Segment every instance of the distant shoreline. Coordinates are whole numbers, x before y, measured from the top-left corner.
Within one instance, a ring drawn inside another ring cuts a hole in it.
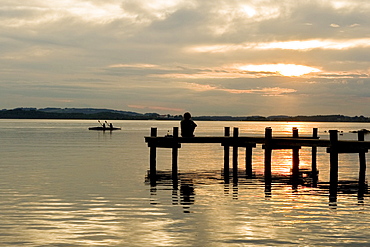
[[[8,110],[5,109],[0,111],[0,119],[64,119],[99,120],[182,120],[182,115],[161,115],[157,113],[147,113],[143,114],[134,112],[105,109],[85,108],[45,108],[41,109],[29,108],[18,108],[14,109]],[[277,116],[271,116],[267,117],[261,116],[240,116],[236,117],[230,116],[194,116],[193,119],[200,121],[272,121],[295,122],[297,121],[302,122],[370,122],[370,118],[362,116],[355,116],[353,117],[341,115],[325,115],[303,116],[287,116],[279,115]]]

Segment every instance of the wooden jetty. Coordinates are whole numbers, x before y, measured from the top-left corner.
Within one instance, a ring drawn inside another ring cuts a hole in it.
[[[313,128],[312,136],[307,136],[303,137],[299,136],[297,128],[293,128],[291,137],[273,137],[271,127],[265,128],[265,135],[258,137],[239,136],[239,128],[233,128],[233,136],[230,135],[230,127],[224,127],[224,136],[186,137],[179,137],[178,133],[179,131],[178,127],[173,127],[173,135],[169,135],[162,137],[157,137],[157,128],[151,128],[151,135],[144,138],[150,149],[150,181],[153,186],[156,184],[156,148],[167,148],[172,149],[172,176],[173,182],[177,184],[178,176],[178,151],[182,143],[218,143],[224,147],[224,177],[225,183],[229,183],[230,159],[230,147],[232,147],[232,172],[233,182],[237,184],[238,178],[238,148],[246,148],[245,156],[246,178],[253,178],[252,165],[253,148],[258,144],[262,144],[264,151],[264,178],[267,191],[271,186],[272,179],[271,160],[273,150],[282,149],[292,149],[292,182],[293,186],[298,185],[299,175],[299,151],[302,146],[312,148],[312,166],[313,184],[317,183],[317,163],[316,161],[317,147],[326,147],[330,157],[330,184],[329,188],[330,200],[335,202],[337,197],[338,179],[338,159],[340,153],[359,153],[359,169],[358,192],[359,198],[364,196],[366,185],[365,177],[366,173],[366,159],[365,155],[370,147],[370,142],[364,140],[364,131],[358,131],[358,141],[338,140],[338,130],[329,130],[330,140],[320,140],[318,136],[318,128]]]

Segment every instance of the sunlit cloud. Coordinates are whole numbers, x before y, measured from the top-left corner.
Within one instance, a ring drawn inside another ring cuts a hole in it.
[[[118,1],[111,1],[95,3],[87,1],[61,0],[59,1],[35,1],[21,6],[11,7],[7,7],[7,12],[22,13],[29,13],[28,15],[20,16],[2,21],[1,25],[13,27],[19,27],[27,25],[41,25],[39,24],[54,22],[64,18],[68,18],[72,17],[80,19],[87,22],[101,23],[105,23],[125,17],[129,17],[129,15],[123,11]],[[34,18],[36,14],[37,18]]]
[[[249,94],[261,94],[265,96],[280,96],[284,94],[293,93],[297,91],[298,90],[293,89],[289,89],[285,88],[273,87],[275,88],[271,88],[253,89],[248,90],[232,89],[220,89],[220,90],[235,94],[242,94],[246,93]]]
[[[281,14],[281,10],[279,5],[273,5],[269,3],[262,3],[262,2],[258,5],[254,5],[249,3],[243,2],[238,3],[232,2],[225,2],[223,8],[217,8],[217,16],[219,20],[231,21],[240,18],[254,18],[250,20],[259,21],[271,19],[276,18]]]
[[[143,109],[158,110],[165,111],[178,112],[182,112],[185,110],[181,108],[173,108],[157,106],[153,106],[139,105],[128,105],[128,107],[136,109]]]
[[[366,78],[370,78],[370,72],[366,73],[360,72],[326,72],[328,73],[324,73],[317,76],[317,78],[334,79],[339,79],[337,78],[344,79],[357,79]]]
[[[248,78],[259,78],[263,77],[280,75],[281,77],[281,74],[274,73],[266,71],[257,72],[247,71],[243,71],[239,69],[227,68],[227,70],[223,71],[214,70],[208,71],[204,71],[196,73],[174,73],[158,74],[148,75],[151,77],[167,78],[174,79],[227,79]]]
[[[287,0],[237,0],[233,1],[169,0],[148,1],[144,0],[61,0],[55,1],[33,0],[3,0],[0,7],[1,77],[0,83],[1,105],[8,108],[19,105],[19,99],[24,97],[22,104],[43,107],[50,104],[63,107],[96,106],[114,108],[118,106],[139,105],[146,107],[156,107],[149,112],[163,112],[160,107],[197,108],[190,110],[198,115],[213,112],[220,114],[237,114],[247,109],[259,114],[281,113],[292,114],[312,114],[323,113],[366,114],[368,104],[358,104],[356,99],[365,95],[370,95],[370,73],[368,55],[370,40],[367,14],[370,9],[370,1],[360,0],[297,1]],[[214,97],[226,105],[216,109]],[[263,96],[283,96],[284,100],[278,100]],[[343,95],[349,95],[345,101],[347,105],[342,105]],[[57,103],[53,99],[68,99]],[[322,96],[331,93],[334,97]],[[295,107],[285,107],[289,103]],[[248,102],[241,99],[250,98]]]
[[[55,52],[50,49],[47,49],[42,47],[34,46],[21,51],[22,52],[16,51],[18,52],[11,52],[3,53],[1,58],[0,59],[13,60],[19,60],[30,59],[34,62],[35,58],[41,58],[50,56]]]
[[[109,65],[108,68],[144,68],[142,69],[153,68],[158,67],[157,65],[153,64],[111,64],[113,65]]]
[[[361,47],[370,47],[370,38],[365,38],[361,39],[337,40],[307,40],[299,41],[295,40],[291,41],[256,43],[231,44],[196,46],[185,49],[190,52],[209,53],[217,53],[230,52],[240,50],[256,49],[257,50],[281,49],[286,50],[309,50],[316,49],[339,50],[348,49],[352,48]]]
[[[119,1],[122,8],[125,12],[130,17],[133,22],[150,23],[156,20],[165,20],[166,18],[180,9],[192,8],[196,5],[196,1],[186,0],[172,0],[174,1],[162,0],[151,1],[141,0],[127,0],[123,1]]]
[[[363,39],[339,40],[317,40],[295,41],[279,42],[263,43],[258,45],[257,49],[276,49],[297,50],[306,50],[317,49],[340,50],[353,48],[360,47],[370,47],[370,38],[365,38]]]
[[[201,91],[199,92],[205,91],[218,90],[218,88],[214,86],[209,85],[205,85],[196,83],[190,83],[184,82],[183,84],[182,82],[180,87],[196,91]]]
[[[250,18],[255,16],[257,15],[257,11],[256,8],[253,7],[248,5],[242,5],[240,9],[243,12],[249,17],[250,17]]]
[[[222,78],[258,78],[272,76],[300,76],[311,73],[316,72],[320,72],[321,70],[317,68],[302,65],[290,64],[262,64],[256,65],[252,64],[242,65],[235,64],[221,67],[209,68],[205,68],[200,70],[196,73],[175,73],[155,74],[149,76],[156,77],[166,78],[181,79],[189,79]]]
[[[369,6],[367,1],[359,1],[359,2],[351,0],[333,0],[335,1],[330,1],[330,3],[333,7],[334,9],[338,10],[342,10],[346,11],[350,10],[354,7],[357,7],[359,3],[364,7]]]
[[[58,1],[59,4],[57,4],[53,1],[50,7],[55,8],[65,8],[66,12],[74,16],[78,16],[87,21],[98,21],[102,22],[111,21],[115,19],[121,18],[124,14],[121,7],[118,4],[106,3],[95,5],[91,2],[83,1],[63,0],[65,1]]]
[[[256,94],[266,96],[281,96],[285,94],[294,93],[298,91],[294,89],[275,87],[264,88],[246,89],[232,89],[219,87],[205,84],[191,83],[184,82],[178,85],[178,87],[180,87],[199,92],[208,91],[220,91],[229,93],[234,94]]]
[[[217,36],[220,36],[233,31],[234,30],[235,24],[241,20],[252,23],[265,21],[277,18],[281,15],[281,6],[272,4],[269,2],[261,2],[257,5],[248,3],[240,2],[228,1],[230,2],[222,2],[222,8],[218,8],[217,5],[211,7],[212,17],[214,18],[208,27],[210,32]]]
[[[320,72],[321,70],[312,67],[300,65],[290,64],[264,64],[260,65],[248,65],[240,66],[239,69],[247,71],[258,72],[276,72],[284,76],[299,76],[310,73],[315,72]]]
[[[356,23],[352,24],[348,27],[352,27],[351,28],[360,26],[360,24]]]

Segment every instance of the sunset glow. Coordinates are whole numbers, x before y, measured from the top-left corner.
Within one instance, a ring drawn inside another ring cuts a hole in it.
[[[315,72],[320,72],[320,70],[316,68],[301,65],[289,64],[264,64],[260,65],[247,65],[239,67],[239,69],[247,71],[264,72],[276,72],[284,76],[299,76],[310,73]]]
[[[161,107],[156,111],[165,113],[166,109],[179,108],[189,109],[194,115],[206,115],[210,112],[219,115],[275,115],[330,114],[367,115],[370,98],[370,65],[368,53],[370,46],[368,16],[370,4],[363,0],[293,1],[254,1],[240,0],[236,1],[164,0],[153,1],[135,0],[78,1],[74,0],[46,1],[37,0],[19,1],[6,0],[0,7],[0,37],[2,52],[0,59],[0,102],[3,108],[15,108],[20,106],[47,107],[101,107],[136,111],[133,106],[150,105]]]
[[[190,52],[209,53],[221,53],[237,51],[242,50],[270,50],[274,49],[293,50],[310,50],[314,49],[331,50],[340,50],[353,48],[360,47],[370,47],[370,38],[363,38],[361,39],[355,39],[333,40],[296,40],[276,42],[243,43],[241,44],[226,44],[210,45],[190,47],[186,50]]]
[[[322,49],[340,50],[358,47],[370,47],[370,38],[365,38],[363,39],[339,40],[333,41],[335,40],[312,40],[296,41],[276,42],[264,43],[260,43],[257,48],[260,49],[275,49],[298,50]]]
[[[216,91],[225,92],[233,94],[256,94],[266,96],[280,96],[285,94],[294,93],[297,91],[294,89],[276,87],[272,88],[262,88],[240,89],[235,89],[223,88],[210,85],[206,85],[193,83],[182,83],[177,87],[182,88],[189,89],[189,90],[205,92],[206,91]]]

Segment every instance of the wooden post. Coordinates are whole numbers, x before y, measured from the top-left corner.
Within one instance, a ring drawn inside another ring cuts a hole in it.
[[[174,186],[176,185],[177,187],[178,177],[178,147],[176,141],[176,140],[178,137],[178,132],[179,128],[177,127],[173,127],[173,135],[174,141],[172,149],[172,177]]]
[[[271,127],[267,127],[266,129],[265,127],[265,146],[264,144],[265,152],[265,163],[264,172],[266,189],[268,189],[268,186],[271,186],[272,175],[271,172],[271,164],[272,146],[272,131]]]
[[[359,170],[359,182],[358,197],[359,199],[363,199],[364,194],[365,190],[366,168],[366,162],[365,151],[359,153],[359,161],[360,165]],[[363,131],[359,131],[358,134],[358,141],[364,141],[364,133]]]
[[[329,196],[330,202],[336,202],[337,198],[338,178],[338,151],[339,153],[338,146],[338,131],[336,130],[329,130],[330,136],[330,183]]]
[[[152,186],[155,186],[156,184],[156,142],[151,142],[150,151],[150,181]],[[152,127],[151,130],[151,137],[157,137],[157,128]]]
[[[296,188],[298,186],[299,178],[299,148],[293,148],[292,151],[292,182],[293,188]],[[293,128],[292,130],[293,134],[292,138],[299,138],[298,128],[294,127]]]
[[[229,172],[230,174],[229,159],[230,154],[229,152],[230,150],[229,146],[225,144],[224,147],[224,179],[226,184],[229,183]],[[225,137],[229,137],[230,135],[230,127],[225,127],[224,130],[224,135]]]
[[[247,145],[246,147],[245,160],[246,170],[246,174],[247,178],[251,178],[253,177],[252,160],[252,153],[253,148],[252,145]]]
[[[234,126],[233,133],[233,139],[234,137],[233,144],[234,144],[233,147],[233,181],[234,183],[237,182],[238,178],[238,145],[237,141],[239,134],[239,128],[235,127]]]
[[[311,168],[312,184],[313,187],[317,187],[318,178],[317,165],[317,148],[318,147],[314,146],[312,148],[312,163]],[[318,137],[318,128],[313,128],[313,135],[312,137],[317,139]]]

